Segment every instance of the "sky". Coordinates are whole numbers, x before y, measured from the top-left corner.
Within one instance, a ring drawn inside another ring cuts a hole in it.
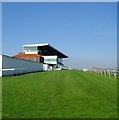
[[[14,55],[21,51],[22,51],[22,44],[43,43],[48,43],[60,51],[67,55],[68,55],[68,59],[64,59],[64,63],[68,66],[77,69],[87,68],[92,66],[103,67],[116,68],[117,60],[117,2],[100,2],[96,3],[90,2],[60,2],[55,3],[53,2],[23,2],[18,3],[12,2],[2,2],[2,36],[3,54],[10,56]]]
[[[4,2],[118,2],[118,0],[1,0]]]

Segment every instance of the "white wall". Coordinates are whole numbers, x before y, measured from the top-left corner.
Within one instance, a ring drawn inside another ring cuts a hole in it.
[[[25,54],[38,54],[38,52],[26,52],[25,50]]]
[[[48,64],[43,64],[43,70],[46,71],[48,70]]]
[[[25,73],[38,71],[42,71],[43,69],[43,64],[41,63],[31,61],[27,60],[20,59],[16,58],[10,58],[9,56],[3,55],[2,60],[2,66],[3,72],[2,70],[2,75],[6,75],[19,74]],[[10,70],[5,71],[7,70],[5,69],[16,69],[14,71]]]

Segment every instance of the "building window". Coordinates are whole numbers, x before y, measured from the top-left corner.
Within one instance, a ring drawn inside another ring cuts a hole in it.
[[[53,59],[44,59],[44,62],[56,62],[56,59],[52,58]]]
[[[39,54],[42,53],[42,50],[38,49],[37,51]]]
[[[44,63],[44,58],[42,57],[40,57],[40,62],[43,63]]]
[[[34,56],[33,61],[37,61],[37,58],[35,57]]]
[[[35,46],[31,47],[24,47],[24,52],[36,52],[37,51],[37,47]]]

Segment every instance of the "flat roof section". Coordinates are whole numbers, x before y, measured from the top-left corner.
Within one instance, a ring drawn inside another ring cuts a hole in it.
[[[34,46],[38,47],[38,49],[42,50],[42,55],[45,55],[43,56],[48,55],[56,55],[60,58],[68,58],[68,56],[67,56],[53,47],[49,44],[48,43],[44,43],[42,44],[33,44],[23,45],[23,47],[27,47]]]

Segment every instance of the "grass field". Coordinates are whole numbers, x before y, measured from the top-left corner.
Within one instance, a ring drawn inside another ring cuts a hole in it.
[[[106,76],[102,76],[91,73],[75,70],[68,70],[66,71],[59,71],[41,72],[22,75],[18,76],[8,77],[3,77],[3,118],[116,118],[117,116],[117,80],[112,77],[110,79]]]

